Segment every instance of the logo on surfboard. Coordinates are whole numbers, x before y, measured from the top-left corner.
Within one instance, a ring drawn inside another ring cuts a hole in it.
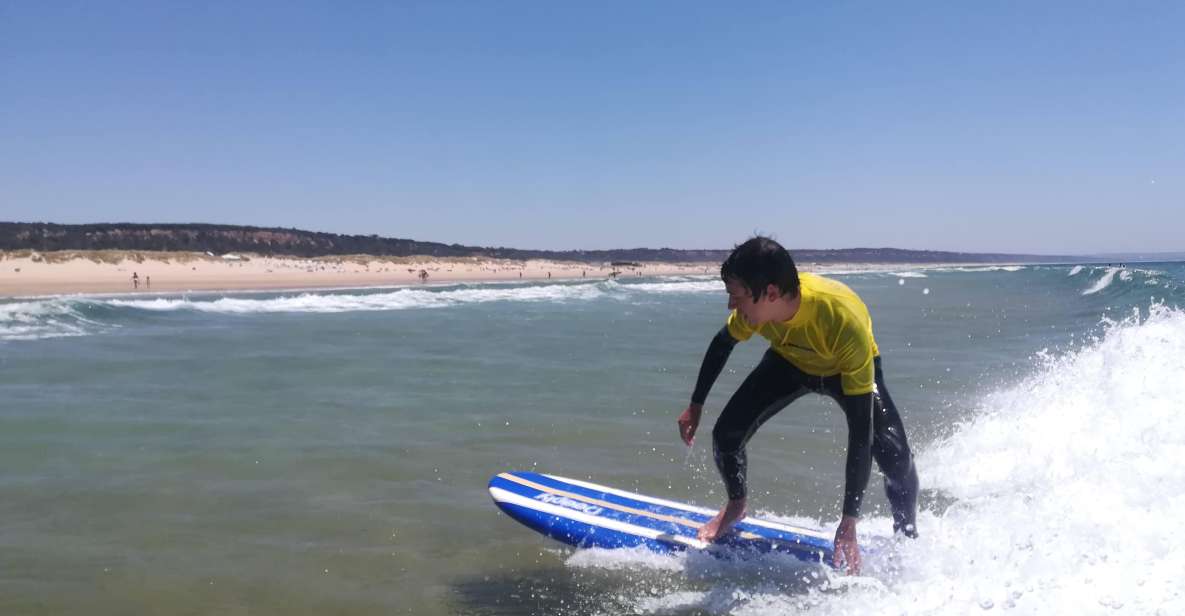
[[[565,496],[547,493],[542,493],[535,496],[534,500],[582,512],[591,515],[600,515],[604,510],[602,507],[579,501]]]

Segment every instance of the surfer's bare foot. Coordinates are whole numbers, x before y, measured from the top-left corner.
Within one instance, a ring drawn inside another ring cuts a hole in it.
[[[699,540],[711,543],[728,533],[737,522],[744,517],[747,500],[743,499],[731,500],[710,520],[701,526],[697,534]]]

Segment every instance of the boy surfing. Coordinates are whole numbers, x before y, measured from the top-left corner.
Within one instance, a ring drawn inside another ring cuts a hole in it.
[[[725,484],[728,500],[719,513],[697,531],[700,539],[711,543],[725,534],[746,514],[746,443],[764,422],[795,400],[810,392],[833,398],[845,414],[848,432],[842,517],[834,539],[834,565],[846,566],[848,573],[859,573],[860,557],[855,529],[874,458],[883,473],[886,493],[892,509],[894,531],[916,538],[916,506],[918,478],[901,419],[885,385],[879,351],[873,336],[871,318],[862,300],[843,283],[812,274],[799,274],[789,253],[776,241],[759,235],[736,247],[720,268],[731,312],[724,327],[713,338],[702,363],[689,406],[678,419],[680,437],[690,447],[702,415],[704,401],[737,342],[744,341],[757,334],[771,342],[768,351],[726,404],[712,431],[714,459]]]

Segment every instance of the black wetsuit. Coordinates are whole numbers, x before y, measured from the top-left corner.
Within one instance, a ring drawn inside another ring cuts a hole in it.
[[[916,506],[918,478],[901,419],[885,385],[879,356],[874,358],[876,391],[868,394],[844,395],[839,374],[823,377],[807,374],[770,349],[727,403],[713,428],[713,445],[716,464],[725,482],[729,498],[735,500],[746,495],[746,443],[761,425],[780,410],[801,396],[811,392],[826,395],[837,401],[845,413],[848,426],[848,452],[845,473],[844,514],[857,517],[871,471],[871,459],[875,459],[885,477],[885,490],[893,510],[894,530],[916,537]],[[705,356],[692,398],[693,403],[702,404],[737,342],[725,326],[713,339]]]

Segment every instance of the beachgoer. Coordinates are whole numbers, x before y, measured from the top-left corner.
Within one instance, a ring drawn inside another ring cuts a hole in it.
[[[134,289],[138,289],[139,285],[139,279],[138,274],[137,272],[133,272],[132,278],[133,286]]]
[[[885,476],[885,488],[892,510],[894,531],[916,538],[917,473],[901,419],[885,385],[879,351],[874,339],[869,312],[862,300],[843,283],[811,274],[799,274],[789,253],[773,239],[757,236],[736,247],[720,268],[728,292],[730,316],[708,347],[689,406],[677,420],[682,440],[691,446],[708,392],[723,368],[735,344],[757,334],[770,341],[770,348],[724,407],[712,431],[715,462],[725,483],[728,501],[718,514],[699,529],[699,539],[712,542],[725,534],[744,516],[746,507],[746,443],[764,422],[797,398],[812,392],[836,399],[845,415],[848,428],[847,452],[841,521],[835,536],[835,565],[845,564],[850,573],[859,572],[860,560],[856,528],[873,458]]]
[[[428,272],[424,269],[421,269],[418,275],[419,279],[420,277],[421,282],[426,282],[429,276]]]

